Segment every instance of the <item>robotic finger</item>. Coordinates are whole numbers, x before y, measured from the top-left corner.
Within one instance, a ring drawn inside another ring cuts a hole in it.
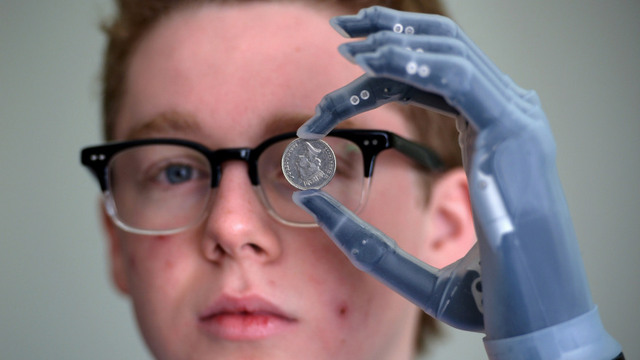
[[[325,136],[340,122],[358,114],[371,110],[391,102],[398,102],[413,103],[445,113],[457,115],[458,111],[450,105],[442,96],[417,89],[408,85],[391,79],[375,78],[365,74],[345,86],[326,95],[316,107],[315,115],[298,129],[297,134],[300,138],[315,140]]]

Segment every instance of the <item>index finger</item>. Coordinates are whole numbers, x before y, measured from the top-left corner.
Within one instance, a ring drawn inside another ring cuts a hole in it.
[[[312,140],[321,138],[328,134],[332,129],[342,121],[361,113],[368,111],[393,101],[412,103],[438,111],[450,114],[458,114],[458,111],[454,108],[440,95],[423,91],[409,85],[391,79],[374,77],[365,74],[347,85],[324,96],[316,107],[315,115],[304,123],[297,131],[297,137]]]

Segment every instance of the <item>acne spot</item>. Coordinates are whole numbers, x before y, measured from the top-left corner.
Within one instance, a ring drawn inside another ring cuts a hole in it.
[[[158,235],[153,238],[157,241],[155,242],[166,242],[169,238],[168,236],[164,235]]]
[[[338,312],[337,310],[338,316],[339,318],[343,319],[347,317],[349,312],[348,305],[344,304],[342,304],[338,306]]]

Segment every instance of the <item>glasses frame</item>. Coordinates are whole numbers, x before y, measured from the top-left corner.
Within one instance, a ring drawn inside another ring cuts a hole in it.
[[[195,150],[204,156],[208,161],[212,171],[211,182],[211,189],[219,185],[222,174],[222,163],[233,160],[245,161],[248,166],[248,175],[252,185],[256,188],[260,186],[257,163],[260,156],[268,147],[275,143],[289,139],[293,140],[298,137],[295,132],[288,132],[269,138],[254,148],[228,148],[212,150],[202,144],[189,140],[170,138],[153,138],[114,142],[88,147],[81,150],[81,163],[88,168],[98,181],[101,189],[105,196],[109,195],[108,170],[111,159],[122,151],[141,146],[152,145],[173,145],[182,146]],[[383,151],[389,149],[395,149],[426,169],[435,172],[441,172],[447,169],[440,158],[433,150],[386,130],[351,129],[337,129],[330,132],[328,136],[346,139],[356,144],[361,150],[363,157],[364,173],[365,181],[369,182],[372,176],[376,157]],[[261,199],[270,214],[280,222],[292,226],[308,227],[318,225],[292,222],[282,218],[274,211],[263,193],[259,191]],[[117,224],[125,230],[136,233],[153,234],[161,234],[174,233],[186,229],[166,230],[158,231],[133,228],[125,224],[119,219],[115,219]],[[110,211],[110,216],[116,215]]]

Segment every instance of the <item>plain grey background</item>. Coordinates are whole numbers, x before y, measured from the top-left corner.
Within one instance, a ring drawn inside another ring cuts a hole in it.
[[[114,292],[108,277],[104,242],[98,220],[98,187],[80,165],[78,151],[82,146],[99,142],[99,64],[104,43],[97,24],[112,12],[109,0],[0,0],[0,359],[146,359],[150,358],[138,335],[128,302]],[[640,358],[640,308],[640,265],[640,189],[638,185],[640,132],[640,1],[550,1],[527,2],[450,0],[446,2],[453,17],[488,56],[520,85],[538,91],[557,140],[559,170],[574,221],[592,290],[606,328],[623,346],[628,359]],[[432,359],[486,359],[480,334],[469,334],[447,328],[443,344],[434,350]]]

